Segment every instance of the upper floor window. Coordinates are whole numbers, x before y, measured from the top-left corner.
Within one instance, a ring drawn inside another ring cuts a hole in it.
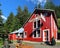
[[[39,29],[40,25],[40,20],[38,20],[37,23],[39,25],[37,25]]]
[[[52,14],[49,12],[43,12],[42,15],[45,16],[50,16]]]
[[[34,22],[34,28],[39,28],[40,26],[40,20],[38,20]]]

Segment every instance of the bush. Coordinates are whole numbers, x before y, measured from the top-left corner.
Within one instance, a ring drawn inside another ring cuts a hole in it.
[[[56,43],[55,38],[54,40],[54,36],[53,38],[52,36],[51,45],[55,45]]]

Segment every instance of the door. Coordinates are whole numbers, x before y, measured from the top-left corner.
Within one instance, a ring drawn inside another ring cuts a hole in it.
[[[49,41],[50,39],[49,29],[45,29],[44,31],[43,29],[43,41]]]

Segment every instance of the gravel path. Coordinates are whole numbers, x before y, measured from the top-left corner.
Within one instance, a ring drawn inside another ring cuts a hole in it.
[[[27,45],[35,46],[33,47],[36,48],[60,48],[60,45],[51,46],[43,44],[31,44],[27,43]]]
[[[23,44],[27,45],[31,46],[30,45],[34,47],[35,48],[60,48],[60,43],[59,45],[51,46],[41,43],[26,43],[26,42]],[[15,45],[12,45],[11,43],[10,48],[15,48]],[[7,42],[6,43],[5,41],[6,45],[8,45]]]

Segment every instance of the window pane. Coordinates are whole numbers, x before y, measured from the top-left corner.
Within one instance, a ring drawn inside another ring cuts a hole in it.
[[[36,22],[34,22],[34,28],[36,28]]]
[[[49,12],[43,12],[43,14],[42,12],[43,16],[50,16],[52,14]]]
[[[38,20],[38,29],[40,26],[40,20]]]
[[[40,30],[37,30],[38,37],[40,37]]]
[[[36,31],[34,31],[34,37],[36,37]]]
[[[35,27],[39,28],[40,26],[40,20],[39,20],[35,22],[34,23],[34,28],[37,28]],[[36,24],[36,22],[37,22],[37,23]]]

